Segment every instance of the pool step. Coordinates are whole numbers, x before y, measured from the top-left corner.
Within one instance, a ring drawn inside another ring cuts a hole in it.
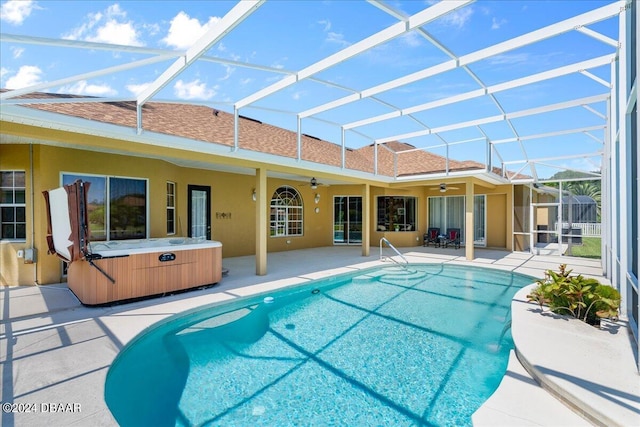
[[[402,267],[389,267],[381,270],[357,276],[352,279],[352,283],[364,284],[379,281],[394,284],[400,281],[411,281],[423,279],[429,275],[429,273],[423,271],[419,271]]]
[[[379,282],[395,285],[405,285],[414,284],[420,281],[429,276],[428,272],[409,269],[401,269],[402,271],[397,270],[390,273],[388,272],[384,275],[379,278]]]
[[[386,279],[421,279],[426,277],[430,274],[427,272],[413,269],[409,268],[407,269],[400,267],[393,267],[395,268],[386,269],[382,270],[386,273],[382,277]]]
[[[378,281],[380,277],[386,274],[384,271],[376,271],[354,277],[352,280],[352,283],[357,284],[361,284],[370,283],[376,281]]]

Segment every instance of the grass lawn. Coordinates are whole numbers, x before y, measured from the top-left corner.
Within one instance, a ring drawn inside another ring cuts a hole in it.
[[[579,246],[577,245],[572,246],[572,256],[589,258],[600,259],[601,257],[601,237],[582,237],[582,245]]]

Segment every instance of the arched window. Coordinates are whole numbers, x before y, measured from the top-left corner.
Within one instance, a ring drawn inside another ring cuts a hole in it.
[[[277,189],[272,196],[270,214],[270,236],[274,237],[279,236],[299,236],[303,234],[303,207],[302,200],[298,192],[292,187],[284,186]]]

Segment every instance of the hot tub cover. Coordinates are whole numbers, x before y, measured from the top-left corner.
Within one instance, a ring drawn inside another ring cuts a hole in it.
[[[43,191],[46,206],[47,218],[47,242],[49,254],[55,254],[65,261],[70,263],[84,258],[87,251],[87,246],[89,239],[89,234],[87,206],[87,195],[90,183],[78,180],[72,184],[66,185],[55,189]]]

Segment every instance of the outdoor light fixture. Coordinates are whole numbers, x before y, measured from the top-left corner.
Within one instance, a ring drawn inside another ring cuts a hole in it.
[[[318,204],[320,200],[320,195],[316,193],[314,200],[315,203]]]
[[[257,200],[257,196],[255,188],[252,191],[252,200],[255,202]]]
[[[443,193],[446,192],[446,185],[447,184],[443,183],[441,185],[440,183],[439,191]]]
[[[311,189],[317,189],[317,181],[314,176],[310,181]]]

